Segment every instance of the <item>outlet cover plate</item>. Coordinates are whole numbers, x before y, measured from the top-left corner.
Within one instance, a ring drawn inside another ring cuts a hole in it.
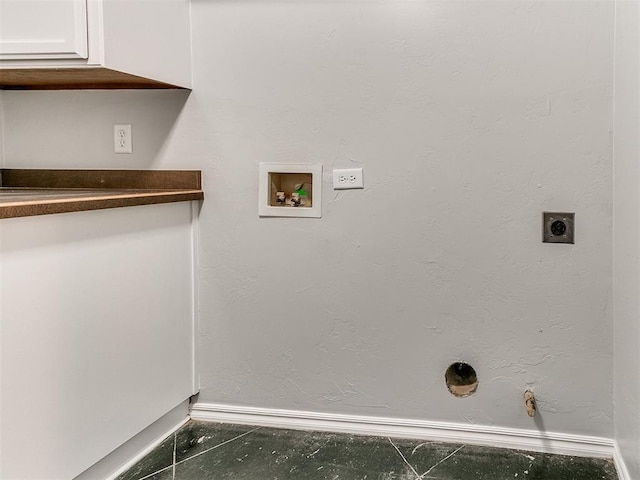
[[[333,169],[333,186],[334,190],[341,189],[360,189],[364,188],[363,177],[363,168],[353,168],[351,169]]]
[[[132,154],[132,131],[131,124],[115,124],[114,127],[114,153],[119,154]]]
[[[575,244],[575,214],[567,212],[543,212],[543,243],[560,243]]]

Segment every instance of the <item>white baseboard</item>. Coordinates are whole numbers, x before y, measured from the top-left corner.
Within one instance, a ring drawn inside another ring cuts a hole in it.
[[[607,458],[614,458],[615,442],[607,438],[488,426],[396,418],[377,417],[262,408],[203,403],[197,403],[192,406],[191,419],[196,420],[255,425],[304,430],[327,431],[367,435],[422,439],[434,441],[471,444],[567,455]]]
[[[626,466],[622,453],[616,443],[614,450],[614,462],[618,474],[619,480],[633,480]]]
[[[186,400],[141,432],[75,478],[73,480],[94,480],[113,479],[130,468],[151,451],[170,435],[184,425],[189,419],[189,401]]]
[[[632,480],[616,442],[608,438],[498,427],[386,417],[377,417],[226,405],[206,403],[195,403],[191,409],[190,418],[194,420],[253,425],[290,429],[337,432],[359,435],[368,435],[401,438],[412,438],[433,441],[470,444],[557,454],[606,458],[613,458],[620,480]],[[188,422],[188,402],[185,402],[74,480],[85,480],[103,478],[112,479],[128,469],[162,442],[165,438]]]

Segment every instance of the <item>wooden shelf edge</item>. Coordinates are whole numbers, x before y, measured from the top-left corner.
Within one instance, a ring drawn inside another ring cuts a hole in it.
[[[173,89],[190,90],[189,88],[162,82],[114,70],[100,67],[52,68],[0,68],[0,89],[7,90],[66,90],[89,89]]]

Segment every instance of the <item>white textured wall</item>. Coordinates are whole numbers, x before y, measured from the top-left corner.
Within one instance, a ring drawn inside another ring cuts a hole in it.
[[[611,199],[613,4],[609,2],[293,1],[193,1],[194,92],[188,97],[178,92],[6,92],[6,166],[202,168],[207,196],[201,213],[201,401],[246,405],[475,423],[612,436]],[[325,168],[323,219],[261,219],[257,217],[257,162],[321,162]],[[540,223],[542,210],[576,211],[577,245],[541,244]],[[445,389],[443,378],[446,367],[456,360],[467,360],[477,369],[481,386],[474,397],[456,400]],[[335,193],[330,187],[331,168],[364,166],[366,189]],[[110,154],[112,122],[134,123],[134,156]],[[526,416],[521,395],[528,386],[535,389],[541,412],[537,426]],[[82,132],[78,146],[59,139],[71,126]]]
[[[640,73],[639,69],[640,51],[640,7],[637,0],[629,1],[617,1],[616,18],[615,130],[614,141],[614,293],[615,328],[614,345],[615,356],[614,363],[615,435],[625,459],[630,478],[640,478],[640,416],[638,408],[640,401],[640,300],[638,296],[640,289],[640,169],[638,162],[640,147],[638,136],[640,129]]]
[[[4,91],[5,135],[5,167],[10,168],[160,168],[166,163],[163,159],[169,146],[173,144],[172,167],[196,168],[200,167],[189,153],[191,141],[189,133],[174,141],[174,129],[189,95],[189,91],[175,91],[171,90],[151,91]],[[113,124],[132,124],[133,154],[113,154]]]

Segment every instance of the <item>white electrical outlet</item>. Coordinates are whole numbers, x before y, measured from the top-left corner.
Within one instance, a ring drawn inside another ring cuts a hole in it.
[[[132,154],[132,133],[131,124],[125,125],[114,125],[114,153],[119,153]]]
[[[333,189],[360,189],[364,188],[363,177],[363,168],[356,168],[352,169],[333,169]]]

